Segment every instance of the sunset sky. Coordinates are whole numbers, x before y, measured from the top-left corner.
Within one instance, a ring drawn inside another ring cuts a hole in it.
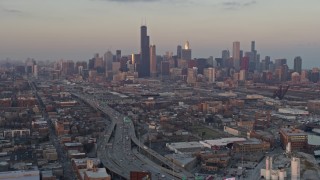
[[[240,41],[242,50],[249,51],[250,41],[255,40],[257,49],[262,58],[268,54],[272,59],[281,58],[287,58],[291,69],[294,56],[301,56],[303,60],[303,68],[320,67],[320,0],[314,0],[0,0],[0,59],[8,58],[22,60],[30,57],[39,60],[56,60],[60,59],[87,60],[97,52],[101,54],[108,50],[114,51],[120,48],[124,54],[138,53],[140,51],[139,32],[142,21],[146,20],[150,37],[150,43],[157,45],[157,54],[161,55],[168,51],[176,52],[176,46],[179,44],[183,45],[185,41],[189,41],[194,57],[221,57],[221,50],[228,49],[232,51],[232,41]]]

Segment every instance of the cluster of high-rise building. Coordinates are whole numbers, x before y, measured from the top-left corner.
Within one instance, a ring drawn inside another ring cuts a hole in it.
[[[90,59],[86,61],[75,62],[71,60],[62,60],[55,62],[52,73],[52,78],[59,78],[63,76],[80,75],[80,80],[99,81],[112,80],[116,81],[127,80],[131,80],[137,78],[168,78],[176,80],[183,80],[191,84],[196,84],[199,82],[211,83],[228,79],[234,82],[253,80],[254,82],[273,83],[290,81],[294,83],[308,82],[319,83],[320,73],[319,68],[314,67],[311,71],[302,69],[302,58],[298,56],[294,58],[294,65],[292,69],[288,67],[287,59],[283,58],[279,58],[272,60],[270,56],[261,57],[257,50],[255,41],[251,41],[251,47],[249,51],[242,51],[239,40],[232,43],[232,53],[228,50],[222,50],[221,57],[197,58],[192,57],[192,50],[188,41],[182,46],[178,44],[176,54],[172,52],[167,52],[162,56],[157,55],[156,49],[156,45],[150,45],[150,37],[147,32],[147,26],[143,25],[140,30],[140,52],[129,55],[122,55],[121,50],[116,50],[115,54],[109,50],[101,56],[98,52]],[[25,66],[17,67],[17,70],[37,77],[39,72],[36,62],[32,59],[27,59]]]
[[[113,51],[109,50],[103,54],[96,53],[87,61],[59,60],[48,64],[30,59],[16,66],[0,65],[0,138],[2,161],[0,171],[0,177],[12,177],[12,171],[22,177],[32,175],[44,179],[56,179],[60,177],[73,177],[79,179],[109,179],[124,176],[131,179],[140,179],[146,177],[169,179],[170,173],[165,173],[159,167],[165,168],[162,163],[166,161],[174,164],[165,172],[193,172],[198,169],[195,178],[205,176],[224,179],[230,177],[246,179],[275,179],[284,180],[289,178],[296,179],[309,178],[313,170],[318,176],[318,164],[305,154],[319,156],[319,143],[311,141],[319,129],[320,89],[314,83],[319,82],[319,69],[306,70],[302,69],[302,59],[299,55],[293,59],[295,65],[290,69],[285,58],[273,59],[269,56],[261,57],[253,40],[249,50],[243,50],[239,41],[232,42],[231,50],[222,50],[220,58],[194,58],[189,41],[177,46],[176,52],[167,52],[161,56],[157,55],[156,46],[150,43],[147,27],[141,27],[140,51],[124,56],[120,50]],[[163,152],[164,161],[159,164],[149,163],[148,156],[162,159]],[[126,136],[128,128],[133,124],[132,131],[139,136],[137,141],[135,135]],[[140,148],[138,141],[145,143]],[[115,132],[121,133],[121,137],[115,134]],[[22,157],[22,152],[29,152]],[[282,101],[287,91],[286,99]]]

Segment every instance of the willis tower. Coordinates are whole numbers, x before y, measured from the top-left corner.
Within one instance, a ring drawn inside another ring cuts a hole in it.
[[[150,56],[149,41],[149,37],[147,34],[147,27],[145,26],[141,26],[141,50],[140,59],[140,63],[138,71],[138,76],[141,77],[150,77]]]

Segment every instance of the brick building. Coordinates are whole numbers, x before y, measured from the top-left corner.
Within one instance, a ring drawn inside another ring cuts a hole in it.
[[[304,149],[307,145],[308,141],[308,135],[304,132],[301,130],[293,128],[281,128],[280,131],[280,138],[281,144],[284,149],[285,149],[290,141],[291,145],[291,149],[292,151]]]

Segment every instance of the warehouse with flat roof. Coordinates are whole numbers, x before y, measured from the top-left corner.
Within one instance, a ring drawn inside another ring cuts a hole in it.
[[[176,153],[182,154],[187,153],[191,153],[198,152],[204,149],[204,145],[198,142],[179,142],[175,143],[167,143],[166,146],[167,148]]]
[[[241,138],[236,137],[232,138],[223,138],[219,139],[211,140],[200,141],[201,144],[206,147],[212,149],[210,148],[218,147],[222,147],[226,146],[231,143],[238,142],[242,142],[246,141],[246,138]]]

